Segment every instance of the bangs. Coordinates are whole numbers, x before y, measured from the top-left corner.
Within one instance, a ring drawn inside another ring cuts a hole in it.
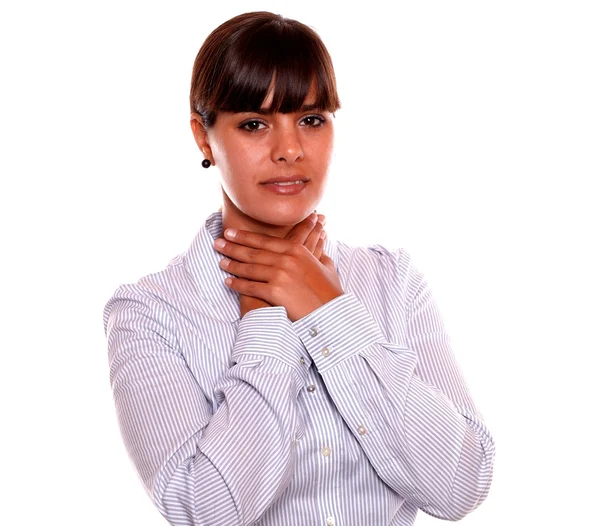
[[[299,111],[304,104],[313,84],[316,88],[316,101],[311,101],[319,110],[334,112],[340,108],[333,68],[328,52],[316,34],[309,27],[281,18],[277,20],[269,20],[249,31],[242,27],[232,33],[218,63],[219,67],[213,78],[215,82],[206,106],[213,110],[228,112],[253,112],[262,111],[287,113]],[[262,108],[263,103],[272,90],[273,98],[269,108]]]

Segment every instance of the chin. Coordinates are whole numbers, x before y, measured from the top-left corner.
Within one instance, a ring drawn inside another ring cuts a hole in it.
[[[274,203],[269,200],[267,200],[250,203],[242,209],[243,213],[254,220],[262,223],[268,225],[283,227],[295,225],[302,221],[313,212],[317,205],[312,199],[308,200],[302,200]]]
[[[243,196],[239,199],[236,198],[232,199],[222,186],[223,196],[223,209],[227,209],[230,216],[236,216],[244,221],[244,215],[247,220],[253,220],[268,225],[283,227],[295,225],[301,222],[315,210],[319,201],[312,196],[307,195],[302,197],[296,196],[292,199],[283,199],[279,198],[274,201],[268,198],[260,199],[249,199],[250,196]]]
[[[314,207],[307,210],[281,211],[274,210],[266,213],[264,211],[253,216],[254,219],[266,224],[277,226],[290,226],[298,224],[306,218],[314,209]]]

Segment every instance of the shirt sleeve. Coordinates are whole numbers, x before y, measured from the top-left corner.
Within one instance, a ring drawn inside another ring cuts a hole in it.
[[[114,394],[118,420],[127,450],[146,488],[161,512],[171,524],[179,526],[204,525],[244,525],[253,523],[287,486],[293,474],[296,442],[304,433],[296,406],[297,396],[305,381],[307,372],[303,357],[309,358],[294,331],[283,307],[264,308],[249,312],[241,321],[233,353],[234,365],[220,379],[214,391],[219,408],[214,411],[190,370],[180,350],[179,338],[163,302],[138,286],[126,286],[120,288],[106,306],[104,317],[109,349],[110,379]]]
[[[486,496],[491,482],[494,451],[494,443],[474,405],[454,357],[438,310],[423,277],[412,268],[410,290],[415,292],[405,304],[390,305],[387,316],[391,324],[395,320],[406,327],[408,346],[388,341],[380,327],[363,304],[353,293],[347,293],[329,302],[293,324],[294,329],[303,342],[322,377],[335,405],[381,479],[397,493],[431,515],[448,520],[458,520],[478,506]]]

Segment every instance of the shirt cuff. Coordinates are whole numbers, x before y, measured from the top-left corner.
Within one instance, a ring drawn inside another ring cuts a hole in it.
[[[322,373],[354,355],[365,348],[377,342],[384,342],[385,338],[380,328],[371,315],[354,294],[350,293],[345,293],[323,305],[304,317],[291,324],[292,328],[301,340],[314,362],[318,370]]]
[[[257,309],[247,312],[239,324],[235,345],[232,354],[233,359],[237,364],[245,358],[270,357],[289,365],[300,373],[306,374],[310,363],[310,359],[297,335],[292,328],[291,323],[284,307],[278,306]]]

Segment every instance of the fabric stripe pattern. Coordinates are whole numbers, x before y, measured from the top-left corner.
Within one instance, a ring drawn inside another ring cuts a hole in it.
[[[442,519],[459,520],[484,501],[491,483],[495,444],[472,400],[427,283],[404,250],[389,250],[379,245],[356,247],[326,239],[325,251],[334,262],[345,293],[293,323],[282,306],[251,310],[240,320],[239,299],[223,282],[229,274],[217,266],[222,256],[213,249],[213,241],[222,234],[222,217],[219,211],[211,215],[186,252],[172,260],[164,270],[118,288],[104,309],[104,323],[108,341],[110,377],[119,424],[128,453],[147,491],[162,514],[174,526],[276,525],[281,526],[410,526],[420,510]]]

